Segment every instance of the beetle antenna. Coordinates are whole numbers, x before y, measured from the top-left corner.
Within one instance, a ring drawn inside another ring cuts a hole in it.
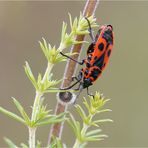
[[[86,16],[85,19],[86,19],[88,23],[89,29],[88,29],[90,33],[89,34],[91,38],[93,43],[95,42],[95,40],[92,30],[90,22]]]

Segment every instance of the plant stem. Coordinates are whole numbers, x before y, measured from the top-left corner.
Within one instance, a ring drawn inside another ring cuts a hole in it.
[[[81,131],[81,134],[84,135],[85,135],[86,132],[89,127],[89,126],[84,123],[83,122],[83,127]]]
[[[33,128],[29,127],[29,148],[36,148],[35,143],[35,138],[36,128]]]
[[[74,148],[79,148],[81,143],[80,142],[77,138],[73,147]]]
[[[41,96],[42,98],[42,93],[41,93],[37,91],[36,90],[36,94],[33,107],[32,112],[32,114],[31,121],[35,121],[36,119],[36,118],[40,104]]]
[[[86,134],[86,132],[89,127],[89,126],[84,123],[83,122],[83,127],[81,131],[81,134],[82,136]],[[77,138],[76,138],[73,148],[79,148],[80,146],[83,142],[82,142]]]
[[[61,87],[62,89],[62,87],[66,87],[70,85],[71,81],[71,77],[73,76],[75,71],[76,71],[76,63],[72,61],[68,60],[65,70],[64,77],[65,78],[67,79],[64,79],[62,84]],[[99,3],[99,0],[87,0],[87,1],[84,8],[83,13],[83,15],[88,17],[89,16],[93,15],[94,14],[97,7]],[[53,125],[50,131],[48,140],[48,144],[49,146],[52,136],[53,135],[57,137],[61,138],[62,131],[63,127],[63,123],[55,123],[57,124]],[[79,55],[80,55],[81,48],[82,44],[78,44],[73,46],[72,45],[71,52],[75,52],[80,53],[75,55],[74,54],[73,59],[77,60]],[[57,115],[61,113],[61,112],[65,112],[67,109],[67,105],[63,105],[58,102],[57,103],[55,111],[56,116]],[[79,41],[83,41],[85,36],[84,35],[80,35],[76,37],[76,40]]]
[[[36,94],[33,107],[32,111],[32,115],[31,120],[34,121],[36,120],[36,115],[37,117],[38,110],[40,106],[41,96],[42,98],[43,93],[38,91],[36,91]],[[49,74],[50,74],[53,67],[53,64],[48,62],[48,63],[45,73],[43,77],[42,82],[43,84],[46,80],[47,78],[48,80]]]
[[[53,69],[54,64],[48,62],[47,68],[43,77],[42,82],[43,84],[47,78],[48,78],[50,73],[51,73],[52,67]]]
[[[36,90],[36,93],[34,102],[33,106],[32,111],[31,121],[34,122],[36,121],[39,109],[41,104],[40,102],[42,97],[44,93],[42,92],[40,92]],[[36,140],[35,138],[36,128],[29,127],[29,148],[35,148],[36,146],[35,144]],[[48,64],[44,75],[42,81],[42,83],[46,83],[44,82],[49,78],[49,74],[50,74],[53,67],[53,64],[48,62]]]

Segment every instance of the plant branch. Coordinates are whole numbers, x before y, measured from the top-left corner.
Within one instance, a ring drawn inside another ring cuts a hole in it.
[[[35,144],[35,136],[36,128],[33,128],[29,127],[29,148],[35,148],[36,147]]]
[[[42,93],[38,91],[36,91],[36,94],[34,102],[32,111],[32,115],[31,120],[34,121],[36,120],[36,118],[40,104],[41,98],[43,94],[44,93]],[[42,80],[42,83],[44,83],[48,77],[53,67],[53,64],[52,63],[48,63],[48,65]]]
[[[34,122],[36,121],[37,116],[41,103],[40,104],[43,94],[43,93],[36,90],[36,94],[33,106],[32,111],[31,121]],[[34,148],[36,147],[35,142],[36,144],[35,134],[36,136],[36,128],[29,127],[29,148]],[[53,64],[48,62],[48,65],[42,80],[42,83],[44,83],[48,77],[53,67]]]
[[[36,94],[33,107],[32,111],[32,115],[31,120],[34,121],[36,120],[36,117],[38,112],[41,96],[42,98],[42,94],[37,91],[36,90]]]
[[[69,86],[71,82],[71,78],[74,74],[76,69],[76,63],[70,60],[68,60],[65,70],[64,75],[64,79],[62,83],[61,88]],[[89,16],[93,15],[94,14],[99,3],[99,0],[87,0],[87,1],[84,8],[83,13],[83,15],[88,17]],[[53,135],[57,137],[61,138],[61,136],[63,128],[63,123],[56,123],[58,124],[54,124],[52,127],[49,135],[48,144],[49,146],[52,136]],[[77,60],[81,51],[81,48],[82,44],[76,44],[78,45],[73,45],[71,49],[72,54],[74,52],[79,53],[75,55],[73,55],[73,59]],[[60,104],[58,101],[56,107],[55,112],[56,116],[57,115],[61,113],[61,112],[65,112],[67,109],[67,105]],[[77,41],[83,41],[85,36],[83,35],[78,35],[76,38]]]
[[[78,138],[77,137],[73,146],[73,148],[79,148],[82,143],[81,140],[80,142]],[[89,126],[84,123],[83,122],[83,127],[81,131],[82,135],[85,135],[86,132],[89,127]]]

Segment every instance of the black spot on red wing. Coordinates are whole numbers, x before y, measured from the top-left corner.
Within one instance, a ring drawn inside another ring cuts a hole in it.
[[[94,60],[97,60],[98,57],[96,56],[95,55]]]
[[[102,70],[104,62],[105,52],[100,56],[102,57],[98,58],[97,59],[93,64],[93,66],[97,66],[98,68]]]
[[[103,51],[104,47],[104,45],[105,44],[101,43],[98,45],[98,49],[101,51]]]
[[[102,73],[100,69],[99,68],[95,68],[91,70],[90,78],[91,77],[95,78],[93,79],[96,80],[101,73]]]
[[[109,49],[107,55],[109,57],[111,53],[111,49]]]
[[[110,44],[111,43],[107,43],[106,48],[108,48]]]

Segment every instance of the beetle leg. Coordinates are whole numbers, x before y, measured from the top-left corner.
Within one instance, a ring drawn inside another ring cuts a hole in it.
[[[60,53],[61,55],[66,57],[75,62],[81,65],[83,65],[85,61],[86,60],[83,60],[80,62],[74,59],[69,56],[68,56],[65,54],[61,52]]]

